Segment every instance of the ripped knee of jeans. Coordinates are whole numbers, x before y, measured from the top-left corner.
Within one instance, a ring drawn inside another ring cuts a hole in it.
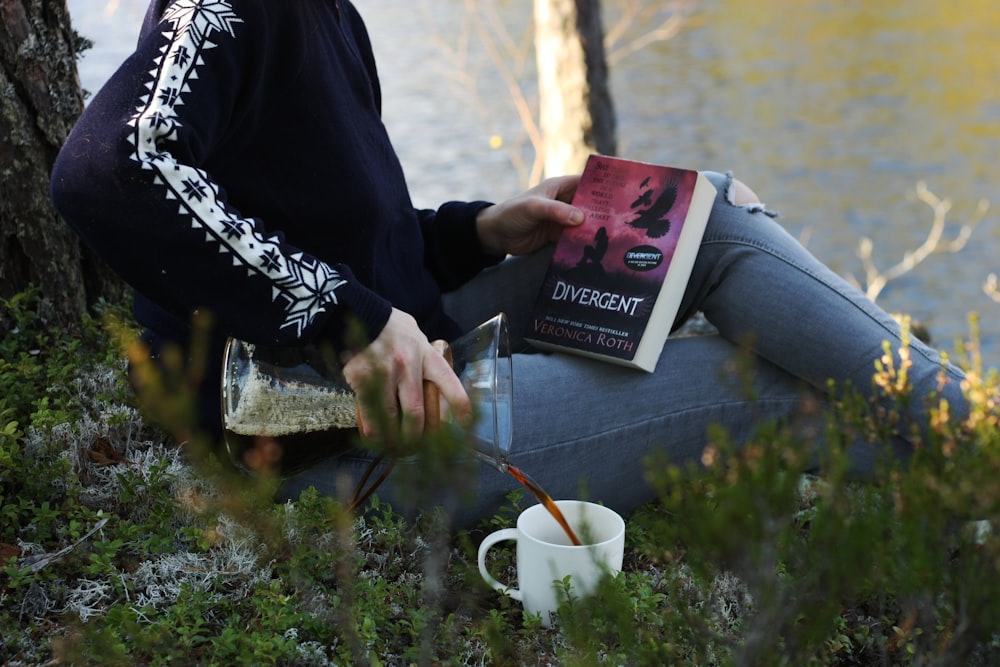
[[[749,213],[761,213],[772,218],[778,217],[778,212],[767,208],[761,201],[755,201],[740,203],[736,203],[736,180],[731,170],[724,173],[707,171],[702,173],[704,173],[723,196],[725,200],[729,205],[745,209]]]

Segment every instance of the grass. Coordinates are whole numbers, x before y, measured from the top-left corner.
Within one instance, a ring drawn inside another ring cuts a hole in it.
[[[595,598],[566,600],[558,630],[545,630],[513,601],[488,589],[477,574],[475,534],[450,534],[433,515],[408,523],[379,501],[365,517],[351,516],[337,501],[307,492],[294,503],[274,504],[268,482],[251,483],[207,459],[186,457],[167,434],[139,413],[124,380],[122,312],[107,304],[73,331],[53,331],[45,324],[44,306],[31,291],[4,303],[4,316],[15,324],[0,342],[0,664],[200,665],[853,665],[994,664],[1000,654],[1000,543],[985,531],[1000,514],[1000,452],[995,373],[983,373],[970,353],[968,393],[977,407],[961,425],[940,418],[908,468],[887,467],[880,484],[851,484],[842,473],[845,444],[859,434],[878,440],[893,419],[834,387],[838,402],[826,421],[831,450],[819,478],[809,473],[802,436],[769,423],[739,451],[717,430],[698,470],[651,459],[647,467],[659,499],[629,515],[624,576],[606,580]],[[885,367],[874,378],[901,401],[908,400],[904,369]],[[483,531],[509,525],[527,499],[514,495],[506,512],[483,524]],[[512,577],[513,553],[501,549],[491,567]]]

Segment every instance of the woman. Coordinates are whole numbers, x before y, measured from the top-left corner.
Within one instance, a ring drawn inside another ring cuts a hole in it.
[[[211,312],[213,353],[218,359],[226,336],[276,346],[327,342],[350,355],[349,330],[359,322],[369,346],[348,358],[344,374],[357,391],[372,377],[385,377],[384,406],[411,436],[423,429],[423,380],[434,383],[461,419],[469,414],[469,402],[452,370],[428,340],[453,338],[501,310],[510,315],[516,348],[513,463],[537,477],[555,498],[577,496],[583,480],[589,496],[624,510],[653,496],[642,475],[643,455],[660,446],[676,461],[701,456],[709,423],[723,424],[740,440],[762,419],[793,416],[807,391],[820,396],[829,378],[871,392],[871,374],[886,339],[899,346],[899,329],[893,320],[811,256],[777,225],[749,188],[723,174],[709,174],[719,193],[677,323],[701,310],[722,335],[670,340],[654,373],[646,374],[568,355],[527,353],[521,339],[552,244],[563,227],[580,224],[583,213],[569,204],[579,178],[554,178],[504,203],[448,202],[435,211],[413,209],[401,167],[380,118],[380,87],[363,19],[347,0],[154,0],[147,14],[137,49],[89,104],[57,160],[52,180],[54,202],[70,226],[135,288],[135,313],[155,354],[167,344],[190,345],[192,312]],[[328,461],[285,485],[290,496],[311,483],[332,494],[336,473],[360,474],[372,455],[360,452]],[[457,519],[465,525],[493,511],[516,482],[485,467],[478,476],[475,499]],[[935,391],[942,364],[935,351],[914,342],[911,378],[919,395]],[[737,344],[750,344],[758,357],[752,399],[724,374],[738,352]],[[202,388],[202,417],[207,428],[218,433],[218,374],[208,373]],[[947,367],[943,394],[959,417],[965,409],[958,369]],[[856,463],[861,472],[870,469],[873,452],[858,449]],[[380,493],[396,502],[391,478]],[[912,419],[920,420],[924,403],[914,400]]]

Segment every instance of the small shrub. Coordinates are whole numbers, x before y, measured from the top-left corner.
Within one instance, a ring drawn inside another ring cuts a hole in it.
[[[353,516],[337,501],[308,491],[294,502],[276,505],[270,500],[274,482],[248,483],[208,455],[195,468],[170,437],[139,413],[124,380],[121,345],[128,342],[129,320],[108,306],[109,326],[87,318],[75,332],[47,331],[29,292],[3,304],[15,326],[0,342],[0,660],[10,664],[147,664],[400,665],[423,664],[696,665],[781,664],[837,665],[992,664],[1000,652],[1000,541],[987,530],[1000,514],[997,378],[971,363],[965,389],[975,406],[968,420],[953,424],[945,404],[935,404],[926,438],[907,467],[886,461],[877,484],[859,484],[846,476],[846,457],[857,438],[882,442],[895,418],[836,386],[823,435],[828,447],[817,472],[812,443],[787,425],[762,424],[751,441],[738,448],[717,428],[699,466],[682,467],[655,457],[646,466],[660,497],[628,517],[624,573],[601,583],[597,596],[564,603],[558,629],[545,629],[517,603],[485,587],[475,566],[476,545],[470,535],[450,535],[434,515],[406,522],[375,496],[364,516]],[[873,380],[902,401],[908,400],[904,369],[884,365]],[[511,526],[526,500],[519,491],[482,529]],[[435,476],[449,471],[449,443],[438,443]],[[513,552],[497,549],[498,559],[513,563]]]

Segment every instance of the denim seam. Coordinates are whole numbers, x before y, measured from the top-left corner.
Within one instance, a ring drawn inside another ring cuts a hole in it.
[[[584,440],[612,436],[616,433],[638,427],[645,426],[652,422],[668,419],[682,418],[693,413],[722,410],[735,406],[739,407],[748,404],[752,404],[756,407],[766,407],[789,404],[793,405],[801,403],[802,395],[797,395],[792,397],[760,399],[750,398],[739,400],[729,400],[722,402],[715,400],[696,407],[687,408],[683,410],[631,422],[627,425],[619,425],[614,428],[605,430],[596,430],[585,436],[548,442],[545,446],[535,447],[531,451],[544,451],[553,447],[566,446],[573,446]]]

